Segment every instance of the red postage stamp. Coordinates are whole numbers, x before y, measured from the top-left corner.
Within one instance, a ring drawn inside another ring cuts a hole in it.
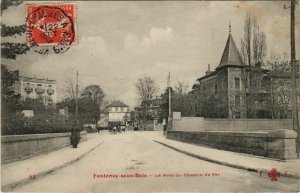
[[[77,43],[76,28],[75,23],[75,4],[71,3],[65,3],[61,4],[26,4],[26,10],[27,22],[26,20],[27,28],[27,42],[28,46],[35,46],[54,45],[52,46],[61,45],[69,45]]]

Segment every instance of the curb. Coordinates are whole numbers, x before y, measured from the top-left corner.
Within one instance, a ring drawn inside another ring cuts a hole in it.
[[[230,163],[219,161],[206,157],[202,156],[182,150],[167,144],[159,141],[153,140],[155,142],[167,147],[176,151],[187,155],[192,157],[206,161],[217,164],[225,166],[248,171],[257,173],[261,172],[266,173],[270,172],[270,170],[255,168],[248,167],[240,165],[235,165]],[[293,178],[297,179],[300,179],[300,176],[296,174],[287,174],[287,175],[283,177],[287,177]]]
[[[103,140],[102,142],[98,144],[86,152],[79,156],[67,162],[49,169],[36,174],[34,175],[36,176],[35,179],[31,180],[28,180],[28,177],[21,179],[12,183],[10,183],[1,187],[2,191],[5,192],[11,191],[15,188],[23,185],[28,184],[35,181],[35,180],[39,179],[44,176],[51,173],[55,172],[55,171],[63,168],[69,165],[78,161],[84,157],[98,147],[104,143]]]

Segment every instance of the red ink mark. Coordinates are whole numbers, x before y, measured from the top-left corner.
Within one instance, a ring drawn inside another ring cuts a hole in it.
[[[75,30],[75,5],[71,3],[66,3],[62,4],[51,4],[47,5],[41,4],[26,4],[27,18],[27,42],[29,46],[54,45],[62,45],[76,43]]]
[[[270,172],[269,171],[268,175],[271,179],[271,181],[278,181],[278,179],[276,179],[280,177],[280,173],[278,172],[276,168],[272,168]]]

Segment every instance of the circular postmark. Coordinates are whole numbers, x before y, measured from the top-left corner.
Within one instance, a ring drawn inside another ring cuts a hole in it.
[[[27,43],[29,47],[32,47],[35,52],[46,55],[52,52],[55,53],[63,53],[70,49],[71,44],[75,42],[74,17],[74,4],[63,5],[27,5]]]

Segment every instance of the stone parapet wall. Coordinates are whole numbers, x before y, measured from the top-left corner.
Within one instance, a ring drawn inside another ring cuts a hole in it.
[[[2,164],[6,164],[11,162],[23,160],[32,157],[45,153],[59,149],[65,147],[70,146],[70,133],[51,133],[47,134],[40,134],[18,135],[13,135],[1,136],[1,160]],[[87,132],[82,130],[81,134],[81,138],[80,142],[83,142],[87,140]]]
[[[167,138],[184,142],[192,143],[214,147],[219,149],[245,153],[262,156],[279,159],[292,159],[296,158],[296,139],[297,135],[295,131],[289,130],[274,130],[270,131],[245,132],[241,131],[200,131],[196,132],[186,131],[167,131]]]
[[[251,131],[268,130],[272,130],[285,129],[292,130],[293,128],[292,123],[292,119],[234,119],[236,120],[230,119],[211,119],[200,117],[181,117],[181,120],[173,120],[172,126],[172,130],[183,131]]]

